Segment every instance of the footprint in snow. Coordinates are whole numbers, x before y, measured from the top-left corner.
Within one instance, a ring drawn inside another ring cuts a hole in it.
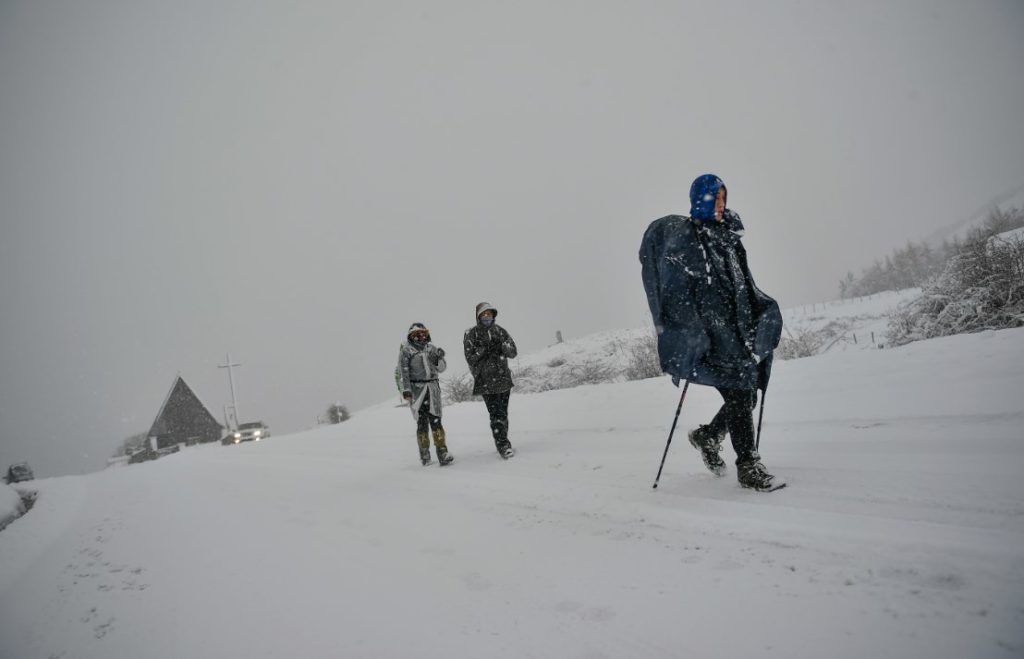
[[[115,622],[115,618],[111,617],[108,621],[93,628],[94,636],[95,638],[100,639],[113,630],[113,623]]]

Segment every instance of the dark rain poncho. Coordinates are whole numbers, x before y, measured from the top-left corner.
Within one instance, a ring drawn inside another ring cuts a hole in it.
[[[746,253],[740,240],[744,228],[736,214],[726,209],[723,222],[701,222],[681,215],[669,215],[653,222],[645,233],[639,253],[643,281],[652,317],[658,332],[658,349],[662,369],[676,380],[685,379],[697,384],[733,389],[766,388],[770,374],[772,354],[781,337],[782,319],[778,304],[755,285],[747,263]]]

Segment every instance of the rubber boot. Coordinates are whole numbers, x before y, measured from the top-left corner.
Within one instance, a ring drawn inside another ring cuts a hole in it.
[[[434,442],[437,455],[440,466],[445,466],[450,464],[455,460],[449,453],[446,444],[446,434],[444,428],[439,426],[433,429]]]
[[[432,463],[432,459],[430,453],[430,440],[428,432],[417,432],[417,441],[422,465],[426,466]]]

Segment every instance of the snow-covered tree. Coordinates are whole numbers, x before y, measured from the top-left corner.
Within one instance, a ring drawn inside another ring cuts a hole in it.
[[[333,424],[341,423],[350,419],[351,415],[347,408],[339,402],[331,405],[327,410],[326,417],[328,423]]]

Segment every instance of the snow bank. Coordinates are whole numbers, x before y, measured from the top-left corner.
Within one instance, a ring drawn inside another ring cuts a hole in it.
[[[0,530],[24,513],[24,507],[19,493],[12,487],[6,484],[0,483]]]

